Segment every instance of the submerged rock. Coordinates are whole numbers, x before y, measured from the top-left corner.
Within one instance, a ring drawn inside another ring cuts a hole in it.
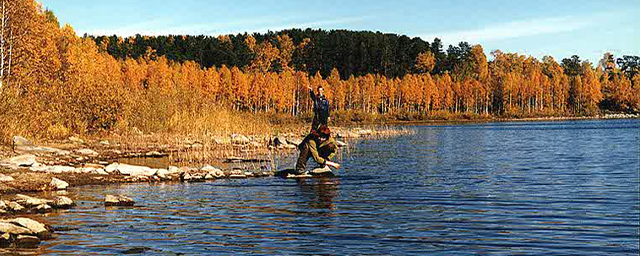
[[[18,235],[15,239],[13,243],[15,247],[22,248],[37,248],[40,243],[40,239],[39,238],[35,236],[23,235]]]
[[[119,195],[106,195],[105,198],[105,206],[133,206],[135,203],[133,199],[125,196]]]

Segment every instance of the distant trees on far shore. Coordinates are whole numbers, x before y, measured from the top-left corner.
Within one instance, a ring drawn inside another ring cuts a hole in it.
[[[522,117],[529,116],[594,115],[603,110],[640,111],[640,57],[624,56],[617,59],[607,53],[596,66],[575,56],[557,61],[548,55],[542,59],[494,50],[488,59],[481,45],[470,45],[464,42],[444,50],[440,40],[429,43],[418,38],[370,32],[307,30],[292,29],[275,33],[210,37],[203,36],[117,37],[78,37],[70,25],[60,27],[54,15],[32,0],[1,0],[3,5],[0,29],[0,76],[0,137],[11,131],[27,131],[45,136],[57,134],[107,131],[136,127],[149,131],[168,130],[186,117],[201,118],[206,112],[227,109],[249,113],[270,113],[294,116],[306,116],[312,109],[306,90],[307,85],[324,87],[334,111],[359,121],[361,115],[382,115],[400,119],[419,118],[423,119],[440,118],[449,114]]]

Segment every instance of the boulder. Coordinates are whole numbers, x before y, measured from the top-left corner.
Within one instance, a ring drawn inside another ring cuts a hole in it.
[[[40,213],[45,213],[52,212],[53,210],[53,208],[47,204],[41,204],[31,209],[30,211]]]
[[[79,149],[75,151],[77,152],[76,153],[83,155],[90,156],[98,156],[99,154],[95,151],[91,149]]]
[[[33,207],[45,204],[45,205],[52,202],[51,200],[42,199],[28,196],[22,194],[18,194],[14,197],[13,201],[27,207]]]
[[[54,177],[53,177],[51,182],[50,185],[58,190],[65,190],[69,185],[68,183],[62,180],[58,179]]]
[[[241,145],[248,144],[251,142],[246,136],[237,134],[233,134],[231,138],[231,143]]]
[[[15,147],[22,146],[32,146],[33,144],[32,142],[23,137],[19,136],[14,136],[13,139],[13,144]]]
[[[43,239],[47,239],[51,238],[51,234],[52,234],[51,230],[47,229],[45,225],[37,221],[27,218],[15,218],[8,221],[12,224],[14,224],[23,227],[31,231],[31,234],[35,234],[38,238]]]
[[[75,204],[72,199],[69,198],[65,196],[57,196],[53,198],[53,203],[52,201],[51,205],[53,208],[67,209],[73,207]]]
[[[14,181],[14,178],[11,176],[6,175],[2,174],[0,174],[0,182],[9,182]]]
[[[133,165],[123,164],[114,163],[106,167],[105,170],[108,173],[112,173],[117,171],[119,173],[124,175],[135,176],[147,176],[145,177],[153,176],[156,174],[156,170],[153,169],[145,166],[137,166]]]
[[[4,161],[5,162],[13,166],[22,167],[28,167],[33,166],[36,162],[36,156],[31,154],[23,154],[25,155],[16,156]]]
[[[5,220],[1,221],[0,222],[0,233],[6,233],[16,235],[20,235],[24,234],[31,235],[35,235],[32,231],[28,229],[15,224],[13,224]]]
[[[133,206],[135,202],[134,201],[133,199],[125,196],[119,195],[106,195],[105,198],[105,206]]]
[[[54,166],[50,166],[32,167],[29,169],[32,171],[42,172],[53,173],[70,173],[75,172],[76,168],[69,166],[63,166],[58,165]]]
[[[25,207],[24,207],[18,203],[11,201],[5,201],[7,208],[7,210],[9,210],[12,212],[21,212],[25,211]]]
[[[19,235],[15,238],[14,245],[15,247],[20,248],[37,248],[40,243],[40,239],[39,238],[35,236],[23,235]]]

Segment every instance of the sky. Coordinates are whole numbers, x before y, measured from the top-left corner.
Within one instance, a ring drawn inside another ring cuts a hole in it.
[[[596,64],[607,51],[618,57],[625,55],[640,55],[640,0],[523,0],[499,1],[495,0],[403,1],[374,0],[364,1],[343,1],[329,0],[317,1],[261,0],[249,1],[243,0],[211,1],[197,0],[117,0],[103,1],[81,0],[39,0],[43,5],[55,13],[61,24],[70,24],[78,34],[131,36],[136,34],[149,35],[187,34],[192,35],[213,35],[276,31],[292,28],[309,28],[363,30],[400,34],[415,37],[431,42],[436,37],[443,41],[446,49],[450,43],[456,45],[462,40],[472,44],[481,44],[490,60],[490,52],[497,49],[502,51],[534,56],[539,59],[546,55],[553,56],[557,61],[575,55]]]

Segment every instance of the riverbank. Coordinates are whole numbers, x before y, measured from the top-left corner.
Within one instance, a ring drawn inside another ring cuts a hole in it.
[[[279,168],[275,162],[282,158],[295,158],[298,145],[305,136],[304,132],[288,132],[275,135],[243,135],[239,134],[204,136],[181,136],[162,134],[138,134],[126,136],[112,135],[105,138],[81,138],[74,136],[62,140],[34,143],[20,136],[14,136],[11,147],[5,146],[0,149],[0,193],[7,194],[55,190],[51,183],[54,178],[64,181],[70,186],[92,185],[118,183],[176,181],[200,181],[224,178],[246,178],[270,176]],[[373,137],[395,136],[410,133],[410,130],[401,128],[381,128],[377,129],[347,128],[335,127],[334,132],[340,148],[348,148],[351,141]],[[155,164],[133,164],[149,158]]]

